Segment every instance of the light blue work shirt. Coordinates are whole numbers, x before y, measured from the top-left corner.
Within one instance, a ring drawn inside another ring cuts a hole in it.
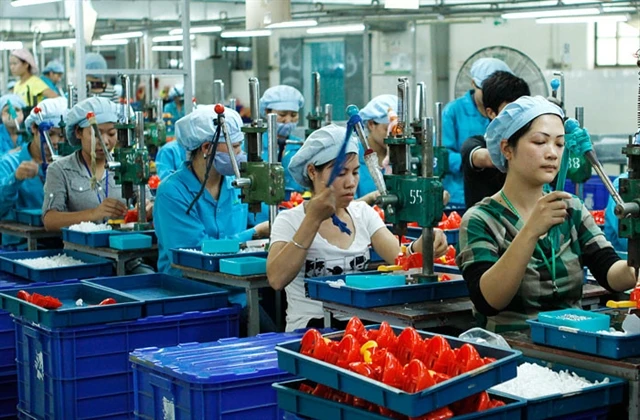
[[[157,175],[162,180],[178,170],[186,160],[186,151],[177,140],[174,140],[161,147],[156,156],[155,160]]]
[[[20,150],[8,153],[0,159],[0,219],[5,220],[15,220],[15,210],[32,209],[42,209],[44,193],[44,182],[45,176],[40,165],[38,175],[30,179],[20,180],[16,179],[15,174],[17,169],[22,162],[32,160],[28,145],[24,145]],[[14,246],[27,241],[15,236],[2,234],[2,246],[12,245]]]
[[[17,146],[14,146],[13,141],[8,131],[4,125],[0,123],[0,156],[1,156],[14,149],[22,144],[22,135],[18,135],[16,143]]]
[[[470,90],[463,96],[454,100],[445,106],[442,117],[442,145],[448,149],[449,157],[448,161],[449,169],[443,180],[444,189],[449,192],[450,198],[449,206],[456,207],[465,207],[463,175],[461,165],[462,161],[461,150],[463,142],[474,135],[484,135],[489,124],[490,120],[482,115],[477,108],[473,96],[474,90]]]
[[[618,230],[618,219],[615,214],[614,211],[616,205],[613,199],[610,196],[605,210],[604,233],[606,238],[612,245],[616,251],[628,252],[628,239],[619,237]],[[628,178],[628,172],[625,172],[612,182],[614,187],[619,192],[619,178]]]
[[[176,103],[173,101],[166,103],[163,109],[163,113],[167,113],[171,114],[171,118],[170,119],[172,123],[173,126],[175,126],[176,121],[185,116],[185,113],[184,102],[181,110],[178,110]]]
[[[232,186],[233,177],[223,177],[218,200],[214,199],[206,188],[187,216],[186,211],[191,202],[201,188],[201,184],[186,162],[180,169],[161,183],[157,191],[153,213],[155,230],[158,240],[159,253],[158,264],[158,272],[180,276],[180,270],[171,267],[172,259],[171,249],[201,249],[203,241],[213,239],[234,239],[244,242],[252,239],[256,229],[247,229],[248,209],[247,204],[242,204],[239,196],[241,191]],[[246,306],[246,296],[243,289],[229,287],[230,292],[229,299],[232,303],[237,303]]]
[[[295,144],[286,144],[281,163],[284,169],[285,181],[285,189],[291,191],[302,193],[306,191],[306,189],[297,183],[290,174],[288,167],[291,160],[301,147],[301,145]],[[256,215],[255,219],[250,215],[249,225],[254,226],[257,224],[268,220],[269,213],[268,206],[264,204],[262,204],[261,212]],[[262,157],[263,161],[268,161],[268,146],[266,141],[266,135],[263,136],[263,148]],[[287,140],[298,141],[302,141],[302,139],[291,135]]]
[[[60,96],[65,96],[65,93],[61,91],[55,83],[48,77],[44,75],[43,75],[39,77],[41,78],[41,79],[52,91]]]

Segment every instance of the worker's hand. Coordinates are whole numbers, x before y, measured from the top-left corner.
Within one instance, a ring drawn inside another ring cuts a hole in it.
[[[449,203],[450,199],[450,193],[448,191],[444,190],[443,193],[443,205],[445,206]]]
[[[118,200],[113,198],[105,198],[99,206],[94,209],[94,220],[113,219],[123,219],[126,215],[128,210],[125,204]]]
[[[447,248],[448,248],[448,244],[445,233],[440,229],[433,229],[434,233],[434,240],[433,244],[434,252],[434,258],[438,258],[446,254]]]
[[[154,206],[154,201],[146,200],[145,207],[147,218],[147,220],[151,220],[152,218],[152,214]]]
[[[33,161],[23,161],[16,170],[15,175],[16,179],[21,181],[26,179],[30,179],[38,176],[39,168],[38,164]]]
[[[336,200],[334,191],[332,187],[324,189],[320,194],[315,194],[311,200],[310,199],[305,208],[306,217],[309,217],[318,222],[321,222],[331,217],[336,211]]]
[[[537,202],[532,212],[523,229],[525,229],[537,238],[545,235],[553,226],[563,223],[566,217],[568,205],[566,201],[572,197],[569,193],[562,191],[555,191],[540,198]]]
[[[256,236],[259,238],[268,238],[270,234],[270,228],[269,223],[270,222],[266,221],[258,224],[253,228],[256,230]]]
[[[363,201],[367,203],[367,204],[371,206],[375,204],[376,199],[380,196],[380,193],[376,190],[361,197],[358,201]]]

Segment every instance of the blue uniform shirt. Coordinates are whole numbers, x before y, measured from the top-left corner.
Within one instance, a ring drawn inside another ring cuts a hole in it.
[[[185,112],[184,103],[183,104],[182,109],[179,111],[174,101],[172,101],[164,105],[163,113],[167,113],[171,114],[171,121],[173,126],[175,126],[176,121],[185,116]]]
[[[44,75],[40,76],[41,80],[55,93],[61,96],[64,96],[64,92],[61,91],[51,79]]]
[[[236,239],[243,242],[251,239],[256,229],[247,229],[248,210],[247,205],[241,203],[239,196],[240,190],[232,186],[233,177],[224,177],[221,183],[219,199],[215,200],[206,189],[187,216],[186,209],[202,186],[186,162],[176,173],[163,181],[158,188],[153,212],[155,229],[159,247],[158,272],[180,276],[180,271],[172,267],[171,249],[177,248],[190,249],[200,249],[204,240],[213,239]],[[232,288],[229,298],[231,302],[246,305],[246,297],[243,289]]]
[[[156,166],[156,170],[159,177],[162,181],[172,173],[178,170],[186,160],[186,151],[177,140],[174,140],[161,147],[156,156],[155,162]]]
[[[0,123],[0,156],[1,156],[12,150],[17,147],[13,145],[13,141],[8,131],[4,125]],[[18,147],[22,142],[22,136],[18,134],[17,143]]]
[[[14,210],[31,209],[42,209],[44,193],[44,174],[40,166],[38,176],[30,179],[16,180],[15,173],[21,162],[33,160],[26,145],[20,150],[9,153],[0,158],[0,219],[7,220],[15,220]],[[17,237],[8,235],[2,235],[2,242],[3,246],[10,245],[16,245],[25,240]]]
[[[477,108],[473,96],[474,91],[470,90],[463,96],[451,102],[444,107],[442,119],[442,138],[443,146],[449,150],[449,171],[445,176],[443,180],[444,189],[448,191],[451,196],[449,206],[465,207],[464,192],[464,183],[461,165],[462,161],[461,150],[463,142],[474,135],[484,135],[489,124],[490,120],[482,115]]]
[[[606,238],[612,245],[616,251],[628,252],[628,240],[625,238],[620,238],[618,235],[618,219],[615,215],[614,210],[616,205],[613,199],[609,197],[607,206],[605,210],[605,216],[604,233]],[[619,191],[619,178],[628,178],[628,172],[625,172],[618,177],[613,183],[614,188]]]

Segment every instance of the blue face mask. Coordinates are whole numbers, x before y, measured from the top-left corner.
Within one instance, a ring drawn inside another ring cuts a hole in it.
[[[278,121],[277,126],[277,134],[279,138],[289,138],[290,135],[296,127],[297,123],[293,122],[285,123],[279,123]]]
[[[231,176],[235,175],[234,173],[230,155],[229,153],[217,151],[215,157],[214,162],[214,166],[216,170],[220,175],[227,176]],[[247,157],[246,153],[242,152],[235,157],[239,167],[242,162],[247,162]]]

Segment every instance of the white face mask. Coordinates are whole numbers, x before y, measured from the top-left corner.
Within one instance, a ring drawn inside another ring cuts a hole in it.
[[[227,176],[231,176],[235,175],[232,164],[230,154],[226,152],[217,151],[214,160],[214,166],[216,170],[220,175]],[[243,162],[247,162],[247,157],[246,153],[242,152],[234,156],[239,166]]]

